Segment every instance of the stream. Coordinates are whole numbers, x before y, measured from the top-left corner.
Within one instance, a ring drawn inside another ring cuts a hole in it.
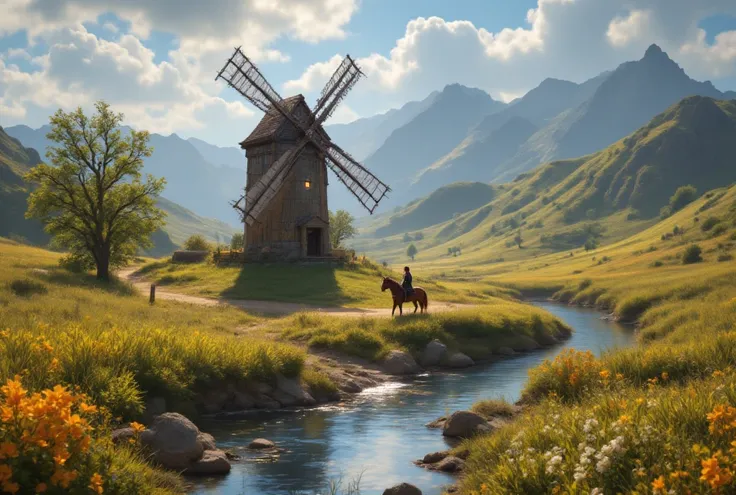
[[[199,428],[214,435],[219,448],[232,450],[240,454],[253,438],[267,438],[286,450],[276,461],[244,458],[233,463],[232,473],[225,477],[194,480],[192,490],[194,494],[261,495],[327,494],[326,486],[332,481],[342,478],[346,484],[360,476],[361,495],[381,495],[384,489],[404,481],[417,485],[425,495],[439,495],[444,485],[452,484],[454,479],[448,475],[427,471],[411,464],[427,453],[446,449],[451,445],[443,439],[440,431],[426,428],[425,423],[457,410],[468,409],[477,401],[490,398],[504,398],[511,402],[518,400],[530,369],[568,347],[592,351],[598,355],[605,350],[635,345],[633,328],[601,319],[601,314],[595,310],[539,301],[533,303],[560,318],[574,329],[572,337],[563,344],[455,373],[434,373],[422,375],[405,383],[397,382],[366,390],[347,405],[328,405],[314,409],[266,412],[236,420],[203,422]]]

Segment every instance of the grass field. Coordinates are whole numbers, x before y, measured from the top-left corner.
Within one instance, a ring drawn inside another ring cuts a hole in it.
[[[136,273],[170,290],[190,295],[271,301],[280,301],[334,307],[340,306],[370,308],[391,307],[391,293],[380,291],[383,276],[390,276],[400,281],[402,276],[366,260],[361,262],[341,266],[286,264],[248,264],[243,267],[228,266],[218,267],[210,263],[187,264],[159,261],[145,265]],[[515,291],[485,287],[481,289],[456,282],[439,282],[415,274],[414,285],[426,288],[431,300],[459,303],[474,303],[486,301],[490,296],[509,297]]]
[[[633,237],[588,253],[562,253],[498,267],[483,279],[496,284],[508,284],[522,291],[556,291],[554,297],[565,302],[592,305],[612,312],[624,321],[639,320],[641,346],[600,356],[571,351],[532,370],[522,397],[530,407],[510,425],[493,435],[468,441],[461,447],[470,451],[465,478],[461,481],[460,494],[545,493],[734,493],[736,471],[733,460],[736,448],[736,266],[731,255],[736,239],[736,187],[708,194],[680,212]],[[685,263],[685,250],[694,243],[702,248],[701,261]]]

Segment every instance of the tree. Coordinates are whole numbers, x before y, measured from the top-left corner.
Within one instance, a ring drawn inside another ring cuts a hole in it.
[[[230,243],[231,248],[234,252],[236,250],[240,250],[244,248],[244,234],[241,232],[240,232],[233,234]]]
[[[402,241],[406,243],[407,242],[411,242],[412,239],[408,233],[405,233],[402,239]]]
[[[184,243],[184,249],[190,251],[212,251],[213,247],[202,235],[198,234],[194,234],[187,239]]]
[[[414,237],[414,240],[419,241],[424,239],[424,236],[422,232],[417,232]]]
[[[333,248],[339,248],[342,244],[342,242],[355,236],[357,232],[354,226],[354,217],[348,212],[344,210],[339,210],[335,213],[329,212],[330,232],[330,240]]]
[[[109,280],[110,267],[125,265],[139,249],[153,246],[149,236],[164,224],[165,213],[155,207],[155,198],[164,190],[165,180],[148,175],[144,181],[141,174],[144,158],[151,155],[153,149],[147,146],[149,135],[147,131],[132,131],[124,139],[119,128],[124,115],[114,113],[106,103],[100,101],[95,104],[96,112],[92,117],[86,116],[81,109],[67,113],[60,109],[50,118],[51,130],[46,137],[60,146],[50,148],[46,155],[50,163],[36,166],[25,175],[25,180],[39,186],[29,195],[26,217],[40,219],[56,245],[70,251],[70,256],[86,266],[95,266],[98,280]]]
[[[692,202],[697,198],[697,189],[691,185],[679,187],[670,199],[669,206],[671,214],[680,210]]]
[[[587,251],[595,250],[599,245],[599,244],[596,238],[592,237],[588,238],[584,244],[584,249]]]
[[[685,251],[683,257],[683,264],[691,264],[701,262],[703,261],[702,254],[702,249],[698,244],[694,244],[689,246]]]
[[[411,258],[413,262],[415,257],[418,252],[418,250],[414,244],[413,243],[408,246],[407,251],[407,256]]]
[[[519,248],[520,249],[522,248],[523,240],[521,232],[521,230],[519,230],[517,234],[514,238],[514,242]]]

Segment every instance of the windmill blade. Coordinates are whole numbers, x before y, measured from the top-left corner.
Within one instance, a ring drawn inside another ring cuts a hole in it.
[[[288,174],[298,159],[309,140],[308,138],[303,138],[296,148],[287,151],[279,157],[260,178],[258,182],[247,191],[245,199],[245,207],[242,209],[245,222],[250,225],[257,221],[259,216],[268,206],[277,194],[283,185]]]
[[[320,124],[326,120],[335,110],[337,106],[345,97],[355,84],[363,75],[358,66],[348,54],[335,72],[322,91],[321,95],[313,112],[316,117],[316,123]]]
[[[327,164],[331,168],[338,178],[353,194],[366,209],[372,214],[378,204],[391,189],[373,174],[354,159],[346,152],[333,143],[330,143],[330,147],[327,151]]]
[[[246,55],[245,57],[239,46],[230,58],[220,71],[215,79],[223,79],[231,86],[255,106],[265,112],[274,107],[285,113],[280,103],[283,99],[268,82],[258,69]]]

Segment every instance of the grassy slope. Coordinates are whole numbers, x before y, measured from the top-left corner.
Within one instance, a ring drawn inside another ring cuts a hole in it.
[[[736,264],[730,254],[736,244],[736,186],[712,192],[673,216],[632,237],[590,253],[560,254],[500,265],[489,281],[512,284],[521,290],[558,289],[557,299],[608,308],[624,319],[639,319],[641,347],[595,357],[573,351],[533,370],[523,395],[531,406],[509,426],[493,435],[468,441],[462,448],[470,454],[460,494],[549,493],[557,487],[558,493],[588,493],[597,488],[604,493],[666,493],[731,493],[735,488],[733,462],[726,457],[732,452],[736,431],[729,427],[736,415]],[[685,265],[680,258],[686,247],[695,243],[703,248],[703,262]],[[672,232],[675,226],[684,227],[686,234],[662,241],[661,235]],[[702,226],[710,216],[719,220],[715,227],[703,232]]]
[[[730,161],[736,152],[733,136],[736,129],[736,103],[692,96],[675,105],[630,136],[597,153],[584,157],[547,164],[505,185],[489,205],[438,225],[423,229],[424,240],[415,243],[419,250],[415,263],[424,273],[461,275],[465,269],[480,273],[493,272],[499,260],[514,261],[581,246],[588,235],[581,230],[595,222],[605,228],[599,242],[606,244],[626,238],[656,223],[656,214],[679,186],[692,183],[702,192],[736,181],[736,170]],[[382,239],[364,237],[355,242],[355,247],[376,259],[399,263],[406,262],[406,243],[402,242],[402,234]],[[520,228],[525,247],[521,251],[512,242]],[[458,258],[448,256],[447,248],[460,246],[464,253]]]
[[[160,285],[185,294],[227,298],[279,301],[317,305],[377,308],[391,306],[390,293],[379,291],[383,276],[391,276],[400,281],[400,275],[381,268],[367,261],[342,267],[321,265],[277,264],[270,265],[250,264],[240,267],[217,267],[209,263],[197,264],[180,264],[167,261],[159,261],[144,266],[139,272]],[[514,291],[491,288],[475,288],[457,283],[440,283],[420,276],[415,278],[415,285],[427,289],[431,301],[447,301],[459,303],[482,302],[490,296],[510,296]]]
[[[227,243],[234,233],[239,231],[232,226],[224,222],[214,219],[202,217],[191,211],[179,205],[164,198],[159,198],[158,203],[159,208],[163,209],[167,214],[164,230],[170,237],[174,244],[181,246],[188,237],[195,234],[200,234],[212,242],[216,242],[218,236],[221,243]]]

